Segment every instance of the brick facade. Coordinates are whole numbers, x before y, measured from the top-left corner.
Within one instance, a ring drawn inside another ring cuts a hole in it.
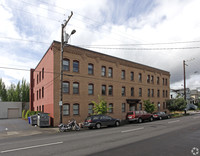
[[[63,82],[65,82],[65,93],[63,93],[63,110],[64,108],[63,122],[65,123],[70,119],[74,118],[79,122],[83,121],[89,113],[89,104],[93,101],[98,101],[98,95],[104,98],[108,105],[113,106],[112,112],[108,114],[116,118],[125,119],[126,112],[132,109],[143,109],[143,101],[148,99],[155,104],[157,109],[158,103],[160,103],[160,110],[166,111],[166,100],[169,99],[170,89],[169,85],[170,81],[170,73],[166,71],[161,70],[147,66],[110,56],[95,52],[85,49],[69,45],[64,48],[63,58],[66,62],[66,66],[63,75]],[[60,93],[60,43],[55,41],[54,41],[38,65],[33,72],[34,85],[32,94],[34,94],[34,99],[30,108],[36,110],[43,106],[44,112],[50,113],[53,119],[53,125],[55,126],[59,124],[59,117],[60,111],[59,107]],[[37,94],[43,94],[36,91],[42,92],[42,87],[44,87],[44,98],[37,98]],[[40,79],[40,74],[44,68],[44,79],[41,74],[41,81]],[[37,74],[38,76],[40,81],[37,84]],[[123,107],[124,112],[122,112],[122,103],[124,108]],[[139,95],[139,90],[141,91],[141,95]],[[141,80],[138,79],[140,74]],[[101,91],[103,87],[105,90]],[[112,74],[110,73],[112,68]],[[159,97],[158,94],[158,89],[159,91]]]

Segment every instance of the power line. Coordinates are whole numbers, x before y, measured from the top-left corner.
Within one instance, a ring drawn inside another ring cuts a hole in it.
[[[174,48],[176,47],[172,48],[118,48],[120,47],[116,48],[112,48],[108,46],[129,46],[146,45],[151,45],[168,44],[173,44],[190,43],[196,43],[200,42],[200,41],[187,41],[183,42],[177,42],[161,43],[157,43],[141,44],[126,44],[110,45],[78,45],[76,46],[89,48],[104,49],[109,49],[113,50],[111,49],[118,50],[116,49],[123,50],[165,50],[182,49],[196,49],[200,48],[200,47],[184,47]],[[50,44],[50,43],[38,41],[22,39],[18,38],[6,37],[0,36],[0,38],[5,39],[16,40],[24,42],[30,42],[44,44]]]
[[[199,43],[200,41],[198,40],[196,41],[190,41],[176,42],[170,42],[156,43],[148,43],[134,44],[125,44],[111,45],[78,45],[81,46],[85,46],[92,47],[95,46],[93,47],[102,46],[108,47],[111,46],[130,46],[145,45],[157,45],[172,44],[176,44],[191,43]]]
[[[78,13],[74,13],[84,18],[89,20],[98,24],[96,27],[100,26],[101,25],[102,25],[100,22],[96,21],[93,19],[86,16],[84,16]],[[119,31],[116,33],[115,31],[115,35],[116,34],[120,36],[126,37],[126,39],[129,38],[129,40],[133,40],[136,41],[136,40],[128,35],[125,35],[123,31],[123,33],[119,33]],[[39,1],[45,4],[50,5],[54,7],[59,8],[65,10],[67,10],[71,12],[71,10],[63,8],[64,7],[56,6],[55,5],[45,2],[44,2],[40,0]],[[106,29],[107,32],[108,30],[108,28],[103,27],[104,31]],[[87,22],[81,20],[79,20],[85,23]],[[80,19],[78,19],[74,17],[74,18],[78,20]],[[93,26],[95,25],[93,24],[92,24]],[[95,31],[97,31],[96,28]]]
[[[4,39],[15,40],[23,42],[29,42],[43,44],[48,44],[49,46],[50,43],[38,41],[30,40],[23,39],[17,38],[8,37],[4,37],[0,36],[0,38]]]
[[[25,13],[32,14],[32,15],[40,17],[45,18],[49,20],[59,22],[59,23],[62,22],[55,19],[50,18],[40,15],[34,14],[30,12],[23,10],[15,7],[11,7],[14,8],[16,10],[21,11]],[[1,6],[8,8],[10,8],[1,4],[0,5]]]
[[[88,48],[86,45],[86,48],[103,49],[114,50],[151,50],[149,51],[156,50],[178,50],[182,49],[180,50],[194,49],[199,49],[200,47],[182,47],[174,48],[176,47],[172,48],[117,48],[103,47],[92,47],[88,46]]]

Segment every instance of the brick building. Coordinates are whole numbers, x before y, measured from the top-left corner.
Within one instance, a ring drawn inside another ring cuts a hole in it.
[[[143,65],[100,53],[74,46],[69,45],[64,48],[63,61],[63,118],[63,123],[66,123],[70,119],[74,118],[79,122],[83,121],[87,116],[93,112],[93,106],[92,101],[98,101],[98,95],[104,98],[108,106],[113,108],[107,113],[111,116],[125,120],[126,112],[130,110],[139,110],[144,109],[143,101],[148,99],[155,104],[158,110],[166,110],[166,100],[169,99],[170,93],[170,74],[169,72]],[[31,69],[30,82],[30,110],[39,110],[50,114],[53,119],[53,125],[55,126],[59,124],[60,111],[59,107],[60,93],[60,42],[54,41],[53,42],[35,69]]]

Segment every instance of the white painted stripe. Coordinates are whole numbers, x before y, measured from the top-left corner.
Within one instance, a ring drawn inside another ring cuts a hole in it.
[[[172,121],[168,122],[169,124],[172,123],[179,122],[181,120],[174,120],[176,121]]]
[[[56,143],[52,143],[46,144],[38,145],[26,147],[21,148],[13,149],[2,151],[0,153],[5,153],[12,152],[16,151],[29,149],[41,147],[55,145],[64,143],[62,142],[54,142]]]
[[[135,131],[144,129],[144,127],[142,127],[140,128],[133,129],[122,131],[120,132],[123,133]]]

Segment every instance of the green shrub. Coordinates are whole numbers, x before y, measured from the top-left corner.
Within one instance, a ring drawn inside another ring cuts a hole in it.
[[[22,119],[26,118],[25,117],[25,110],[23,110],[22,113]]]
[[[27,110],[26,114],[25,115],[25,119],[28,119],[29,115],[30,117],[29,113],[30,115],[30,110]]]
[[[27,118],[33,115],[36,115],[42,111],[32,111],[28,110],[25,115],[25,119],[29,119]]]

